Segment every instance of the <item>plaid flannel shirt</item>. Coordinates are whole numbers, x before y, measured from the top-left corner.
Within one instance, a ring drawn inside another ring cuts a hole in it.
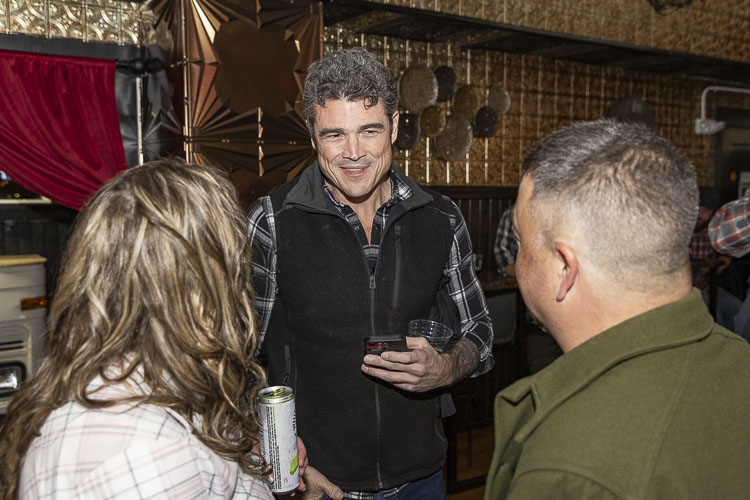
[[[492,326],[484,294],[473,266],[471,241],[468,229],[458,207],[450,202],[455,211],[453,243],[443,272],[447,280],[448,292],[458,306],[463,336],[477,345],[481,362],[471,377],[476,377],[489,371],[495,365],[492,353]],[[253,250],[253,281],[256,297],[256,307],[260,321],[260,345],[265,337],[278,289],[276,278],[276,255],[275,220],[269,196],[265,196],[256,201],[248,210],[248,234]],[[376,213],[369,243],[354,210],[336,200],[326,185],[324,187],[332,207],[339,211],[354,228],[371,269],[373,271],[378,258],[380,245],[389,221],[403,210],[402,202],[413,195],[408,185],[400,179],[401,174],[396,168],[390,168],[392,196]]]
[[[473,266],[471,242],[467,227],[458,207],[450,202],[455,211],[453,243],[444,269],[449,293],[458,306],[464,337],[476,344],[480,354],[480,362],[472,377],[488,372],[494,365],[492,351],[493,331],[485,298]],[[261,341],[265,337],[278,288],[276,280],[276,253],[275,222],[270,198],[266,196],[256,201],[248,210],[249,236],[253,250],[253,280],[256,296],[256,309],[259,315]],[[341,213],[355,230],[370,268],[374,272],[378,257],[380,245],[387,228],[387,222],[404,212],[402,202],[412,196],[412,191],[401,178],[401,173],[392,167],[390,171],[391,185],[391,198],[376,212],[369,241],[355,212],[348,206],[337,201],[325,183],[323,187],[332,206]],[[363,500],[371,500],[375,495],[371,492],[346,492],[346,497]],[[386,498],[396,495],[404,485],[381,492]]]
[[[728,203],[719,208],[710,221],[708,231],[712,245],[718,252],[739,258],[750,252],[750,190],[747,190],[743,197]]]
[[[515,262],[518,251],[518,245],[513,230],[513,209],[514,205],[510,205],[502,214],[498,224],[494,248],[494,253],[496,261],[498,273],[504,274],[507,267]]]

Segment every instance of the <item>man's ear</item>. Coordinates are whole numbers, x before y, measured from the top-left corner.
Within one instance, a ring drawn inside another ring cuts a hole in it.
[[[573,248],[564,243],[558,242],[555,245],[555,249],[561,268],[561,274],[556,299],[559,303],[564,300],[576,282],[579,270],[577,257]]]
[[[392,145],[395,141],[397,137],[398,132],[399,114],[398,110],[396,110],[393,115],[392,120],[391,141]]]
[[[314,126],[312,127],[309,126],[309,121],[307,122],[308,126],[308,130],[312,129],[311,136],[310,135],[311,139],[312,148],[316,151],[317,151],[316,143],[314,134],[315,134],[314,130]]]

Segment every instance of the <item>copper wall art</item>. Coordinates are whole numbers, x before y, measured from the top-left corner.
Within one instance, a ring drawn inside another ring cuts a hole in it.
[[[457,90],[453,100],[453,110],[468,120],[472,120],[479,109],[485,102],[485,94],[483,89],[476,85],[463,85]]]
[[[176,41],[172,78],[176,87],[175,102],[180,104],[186,159],[205,164],[217,164],[229,169],[238,187],[242,201],[247,204],[273,187],[298,174],[314,157],[308,132],[299,105],[305,73],[310,63],[321,56],[322,14],[319,3],[312,1],[259,0],[255,3],[236,0],[160,0],[153,5],[158,21],[166,23]]]
[[[489,138],[495,135],[499,127],[499,114],[491,107],[487,106],[483,106],[476,113],[472,122],[474,136],[482,138]]]
[[[684,3],[688,0],[652,0],[644,1],[622,0],[459,0],[373,0],[374,3],[393,4],[528,28],[648,47],[686,52],[707,56],[750,62],[750,20],[750,3],[744,0],[717,2],[694,2],[687,7],[661,15],[651,4]]]
[[[457,76],[454,70],[450,66],[440,65],[434,71],[438,85],[438,93],[437,100],[442,102],[450,100],[456,92],[458,83]]]
[[[448,67],[455,72],[459,86],[476,85],[486,97],[479,106],[488,106],[498,112],[498,130],[489,137],[479,137],[486,132],[477,131],[466,154],[459,160],[446,161],[437,147],[437,139],[427,127],[428,120],[420,118],[421,139],[407,152],[394,147],[394,160],[403,166],[408,164],[408,175],[422,184],[443,184],[513,186],[518,184],[522,159],[528,151],[542,136],[574,121],[601,118],[617,100],[636,95],[653,113],[655,127],[690,158],[696,166],[700,185],[711,183],[711,140],[694,134],[693,123],[699,112],[700,93],[705,86],[705,81],[680,76],[646,73],[621,68],[591,65],[530,55],[463,49],[456,43],[405,42],[393,38],[348,31],[344,26],[326,28],[324,51],[330,51],[354,45],[366,47],[378,57],[395,76],[414,64],[422,63],[431,68]],[[750,103],[732,96],[717,98],[717,105],[750,108]],[[455,95],[452,100],[435,102],[446,117],[455,113]],[[426,108],[422,116],[440,117],[437,109]]]
[[[502,116],[508,112],[511,106],[511,102],[510,95],[507,89],[500,85],[493,85],[488,91],[487,100],[487,104],[496,111],[498,115]]]
[[[113,0],[6,0],[0,2],[0,33],[32,35],[50,38],[63,38],[79,40],[87,42],[101,42],[125,45],[139,45],[139,33],[143,18],[143,7],[137,2],[124,2]]]
[[[426,137],[437,137],[443,130],[446,123],[446,115],[445,111],[441,106],[433,105],[424,109],[420,115],[419,121],[422,134]]]
[[[417,115],[411,114],[407,112],[403,112],[399,114],[398,132],[396,140],[393,145],[400,150],[410,150],[414,148],[418,142],[420,138],[419,120]]]
[[[402,106],[409,111],[417,114],[427,107],[435,104],[438,96],[438,83],[434,73],[426,64],[416,64],[408,67],[401,76],[399,84],[399,93]]]
[[[465,160],[472,143],[473,137],[472,128],[470,123],[467,119],[460,115],[453,115],[448,117],[443,131],[435,140],[435,150],[440,158],[447,161],[456,161]]]

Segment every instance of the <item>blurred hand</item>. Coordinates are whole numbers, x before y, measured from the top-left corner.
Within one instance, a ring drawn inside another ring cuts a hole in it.
[[[730,256],[726,255],[720,255],[719,258],[719,264],[717,268],[716,273],[717,275],[720,274],[730,266],[732,262],[732,258]]]
[[[439,354],[423,337],[406,337],[407,345],[412,351],[406,352],[385,351],[380,356],[369,354],[364,357],[364,363],[361,368],[364,373],[388,382],[401,389],[413,392],[425,392],[450,384],[452,365],[447,356]]]
[[[341,500],[345,497],[343,491],[337,486],[332,483],[321,473],[312,466],[307,465],[305,469],[304,480],[306,487],[304,491],[298,490],[290,494],[280,495],[276,495],[276,498],[286,500],[319,500],[324,493],[333,500]]]
[[[298,463],[300,479],[300,483],[295,492],[302,492],[306,490],[306,484],[303,477],[308,466],[309,465],[306,448],[301,438],[298,435],[297,439],[298,455]],[[261,455],[260,450],[260,444],[258,443],[252,448],[252,452],[257,455]],[[294,493],[290,494],[278,495],[277,498],[290,498]],[[266,470],[270,471],[271,467],[269,464]],[[269,477],[273,478],[272,473]]]

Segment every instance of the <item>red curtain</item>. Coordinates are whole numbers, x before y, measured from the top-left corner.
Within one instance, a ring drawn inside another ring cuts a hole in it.
[[[115,98],[115,62],[75,57],[53,56],[0,50],[0,168],[21,185],[66,207],[80,209],[90,195],[105,182],[126,167],[124,150]]]

